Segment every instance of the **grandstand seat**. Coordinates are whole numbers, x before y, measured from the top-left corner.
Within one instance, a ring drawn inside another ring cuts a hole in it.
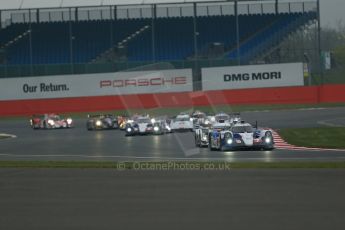
[[[32,55],[30,53],[30,36],[24,36],[6,48],[8,64],[31,64],[30,55],[34,64],[60,64],[73,62],[78,63],[85,63],[90,62],[125,39],[147,25],[151,26],[151,19],[119,19],[114,21],[108,20],[76,21],[70,22],[44,22],[31,24],[32,31],[31,35]],[[156,61],[177,60],[184,60],[194,56],[194,30],[192,17],[175,17],[171,18],[157,18],[155,22],[154,35],[155,55],[152,54],[152,29],[148,29],[126,42],[127,50],[127,60],[132,61],[151,61],[154,55]],[[302,25],[316,18],[316,12],[304,13],[256,14],[239,16],[239,25],[240,53],[243,60],[248,61],[273,44],[279,43],[283,37],[294,31]],[[237,59],[236,21],[234,16],[218,15],[220,16],[203,16],[197,17],[197,47],[199,51],[205,50],[210,44],[216,42],[224,44],[226,52],[224,56],[229,59]],[[30,28],[29,23],[14,23],[4,29],[0,30],[0,45],[4,45]],[[71,61],[71,52],[73,56]]]

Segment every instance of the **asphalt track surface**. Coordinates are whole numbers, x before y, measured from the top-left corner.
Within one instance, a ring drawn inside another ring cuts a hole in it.
[[[75,128],[59,130],[31,130],[28,120],[0,120],[0,133],[15,134],[17,138],[0,140],[0,160],[78,160],[115,161],[158,160],[217,160],[233,162],[251,162],[298,161],[345,161],[345,152],[324,151],[286,150],[260,151],[239,151],[211,152],[206,148],[194,148],[193,133],[177,133],[158,136],[145,136],[125,137],[124,132],[119,130],[91,131],[86,131],[86,119],[75,119]],[[242,117],[247,121],[253,123],[257,120],[260,127],[269,127],[275,129],[290,127],[296,127],[345,126],[345,106],[340,108],[308,109],[277,111],[247,112],[242,113]]]
[[[109,169],[92,169],[88,170],[76,169],[0,169],[0,230],[43,230],[80,229],[84,230],[105,229],[194,229],[278,230],[322,230],[326,229],[343,230],[345,225],[345,170],[266,169],[250,170],[240,169],[224,171],[117,171]]]

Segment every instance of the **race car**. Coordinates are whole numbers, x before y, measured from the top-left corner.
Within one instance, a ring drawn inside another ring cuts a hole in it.
[[[207,147],[209,143],[207,142],[209,141],[208,136],[210,129],[209,127],[201,126],[196,129],[195,130],[195,143],[196,147]]]
[[[68,117],[69,118],[61,118],[59,115],[55,114],[44,114],[42,115],[33,115],[31,119],[30,120],[30,126],[34,129],[52,129],[65,128],[69,128],[73,127],[73,122],[72,118]]]
[[[125,135],[128,136],[134,136],[139,134],[139,127],[137,123],[127,123],[124,129],[125,131]]]
[[[192,115],[191,117],[193,120],[193,128],[194,130],[200,127],[200,126],[206,124],[204,123],[209,123],[208,118],[207,120],[207,115],[203,112],[199,111],[195,111]]]
[[[195,129],[195,145],[198,147],[205,147],[209,145],[209,140],[208,136],[212,129],[213,130],[227,130],[231,128],[232,123],[230,123],[230,120],[225,120],[229,118],[227,117],[222,117],[223,115],[217,115],[214,117],[218,118],[212,123],[207,123],[203,124],[199,127]]]
[[[127,116],[118,116],[117,119],[118,126],[120,130],[125,130],[126,126],[129,121],[132,122],[134,121],[130,120]]]
[[[172,132],[179,131],[193,131],[193,118],[190,117],[190,115],[181,113],[183,114],[181,114],[177,115],[176,118],[171,121],[170,127]]]
[[[228,125],[232,124],[230,115],[223,112],[219,112],[221,113],[218,113],[214,116],[210,116],[209,118],[211,126],[212,125],[213,125],[217,123],[224,123]]]
[[[269,150],[274,149],[274,141],[272,131],[268,129],[255,128],[248,123],[242,121],[232,125],[230,129],[229,128],[217,129],[212,129],[209,134],[209,146],[210,150],[225,150],[248,149],[253,149],[262,150],[260,149]]]
[[[149,134],[153,134],[154,132],[153,119],[152,119],[148,116],[140,116],[131,122],[127,123],[125,131],[126,131],[126,136],[131,136],[139,134],[142,135]]]
[[[101,114],[97,115],[88,115],[87,125],[86,123],[87,130],[95,130],[112,129],[116,129],[120,126],[118,126],[118,121],[116,117],[110,114],[102,115],[104,114]]]
[[[240,113],[233,113],[229,114],[230,118],[230,122],[231,124],[235,124],[239,122],[241,122],[241,118]]]
[[[157,118],[152,118],[151,121],[153,124],[153,134],[162,134],[169,133],[171,132],[170,123],[169,125],[169,120],[165,117],[155,117]]]

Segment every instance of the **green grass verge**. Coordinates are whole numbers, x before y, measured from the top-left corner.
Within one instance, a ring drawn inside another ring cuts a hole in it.
[[[328,148],[345,149],[345,127],[323,127],[319,128],[293,128],[283,129],[278,132],[282,137],[285,140],[290,144],[298,146],[309,147]]]
[[[162,170],[160,171],[169,170],[220,170],[243,169],[286,169],[299,168],[303,169],[314,168],[316,169],[321,168],[326,168],[333,169],[337,168],[341,169],[345,169],[345,162],[274,162],[270,163],[262,162],[256,162],[244,163],[239,162],[233,163],[216,161],[218,162],[174,161],[150,162],[90,162],[68,161],[0,161],[0,168],[66,168],[75,169],[103,169],[126,170],[131,170],[135,171],[144,170],[144,171],[151,170]]]
[[[136,113],[141,114],[149,114],[153,116],[162,115],[167,115],[172,116],[177,114],[181,112],[191,112],[195,110],[199,110],[203,111],[207,113],[228,112],[230,113],[235,112],[258,111],[271,110],[286,110],[308,108],[320,108],[324,107],[326,108],[337,107],[341,107],[345,106],[345,103],[321,103],[319,104],[292,104],[264,105],[238,105],[234,106],[230,105],[205,106],[189,107],[163,108],[143,109],[114,110],[107,111],[87,112],[75,112],[63,114],[62,115],[72,116],[70,117],[75,118],[85,118],[89,114],[97,114],[101,113],[105,114],[107,113],[117,115],[131,115]],[[30,116],[12,116],[8,117],[1,117],[0,119],[11,120],[16,120],[26,118],[27,120]]]

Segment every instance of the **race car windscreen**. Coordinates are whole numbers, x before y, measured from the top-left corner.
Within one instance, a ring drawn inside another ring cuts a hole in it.
[[[232,128],[232,131],[235,133],[252,133],[254,131],[252,126],[248,126],[250,125],[246,126],[236,126]]]
[[[176,118],[175,121],[190,121],[190,118],[188,117],[178,117],[180,118]]]

